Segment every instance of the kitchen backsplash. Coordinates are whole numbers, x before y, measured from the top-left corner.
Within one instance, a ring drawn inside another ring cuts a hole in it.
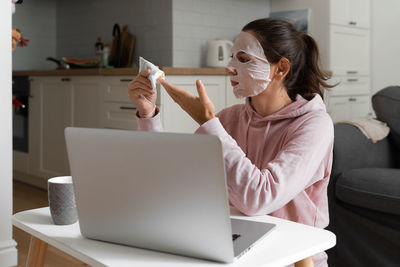
[[[171,0],[117,0],[113,1],[107,0],[86,1],[78,0],[58,0],[57,9],[57,31],[58,35],[57,42],[57,53],[58,57],[64,56],[82,58],[93,57],[94,53],[94,44],[98,36],[102,37],[104,42],[111,44],[112,40],[112,31],[114,23],[119,23],[122,29],[122,25],[128,25],[130,32],[136,36],[133,62],[137,64],[137,59],[139,55],[160,65],[172,66],[172,30],[171,26],[172,20]]]
[[[233,41],[244,25],[253,20],[259,18],[267,17],[270,12],[270,5],[269,0],[172,0],[173,42],[173,58],[172,62],[174,67],[196,67],[205,66],[206,60],[208,40],[221,39],[225,39]]]
[[[20,28],[24,36],[30,40],[28,47],[18,48],[13,54],[13,70],[42,69],[55,69],[55,64],[44,60],[49,56],[58,58],[67,57],[82,59],[94,57],[94,44],[100,35],[104,42],[111,44],[113,24],[128,25],[131,33],[136,36],[133,62],[136,63],[139,55],[161,66],[186,67],[200,67],[205,65],[207,49],[207,41],[214,39],[226,39],[233,40],[243,26],[248,22],[254,19],[268,16],[270,8],[269,0],[145,0],[118,0],[114,1],[104,0],[89,1],[73,0],[37,0],[33,1],[24,1],[22,5],[17,6],[17,10],[13,17],[13,27]]]

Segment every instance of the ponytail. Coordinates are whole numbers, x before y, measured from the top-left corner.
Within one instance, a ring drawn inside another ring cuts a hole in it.
[[[263,48],[266,57],[270,63],[275,64],[283,57],[289,60],[291,67],[289,72],[284,79],[284,84],[290,98],[294,101],[297,94],[308,100],[312,99],[315,94],[319,94],[323,99],[325,89],[334,87],[336,85],[330,85],[326,82],[330,77],[320,69],[319,50],[316,41],[309,35],[303,32],[298,32],[291,23],[283,20],[266,18],[253,21],[246,25],[242,30],[245,31],[251,31],[255,33]]]
[[[289,96],[291,92],[302,95],[306,99],[311,99],[315,93],[319,94],[323,99],[324,95],[324,90],[330,88],[335,87],[325,82],[331,77],[323,72],[320,67],[319,56],[319,50],[316,41],[309,35],[303,32],[299,32],[299,37],[304,43],[302,52],[304,56],[303,61],[299,63],[299,70],[297,75],[287,82],[287,87]],[[292,99],[295,96],[291,96]]]

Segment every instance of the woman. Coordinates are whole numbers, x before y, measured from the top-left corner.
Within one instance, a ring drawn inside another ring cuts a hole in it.
[[[308,35],[295,29],[292,24],[281,20],[271,19],[260,19],[247,24],[237,38],[232,49],[232,59],[226,71],[230,77],[234,92],[237,97],[246,97],[246,103],[225,109],[214,116],[214,106],[208,97],[201,81],[196,81],[199,97],[193,95],[162,80],[159,81],[171,96],[200,126],[196,133],[217,135],[222,142],[225,162],[230,203],[246,215],[259,215],[266,214],[322,228],[326,227],[329,221],[327,191],[332,161],[333,137],[333,125],[323,102],[323,88],[333,87],[326,83],[327,78],[318,66],[319,54],[315,41]],[[142,72],[127,88],[131,100],[136,105],[139,129],[151,131],[162,131],[159,109],[155,107],[156,94],[152,90],[149,82],[146,78],[148,72]],[[327,266],[327,257],[324,252],[314,256],[315,266]]]

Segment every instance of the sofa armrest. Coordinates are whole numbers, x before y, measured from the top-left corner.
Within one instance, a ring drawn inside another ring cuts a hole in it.
[[[339,123],[334,125],[334,137],[333,162],[331,179],[335,179],[338,175],[344,171],[359,168],[394,168],[396,163],[395,151],[388,138],[386,138],[374,144],[356,127],[352,125],[343,123]]]

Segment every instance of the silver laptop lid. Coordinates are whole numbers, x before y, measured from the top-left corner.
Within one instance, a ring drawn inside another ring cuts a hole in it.
[[[221,143],[217,137],[208,135],[178,134],[103,129],[69,128],[65,130],[68,154],[75,192],[81,233],[85,237],[178,254],[230,263],[233,259],[232,239],[224,164]]]

